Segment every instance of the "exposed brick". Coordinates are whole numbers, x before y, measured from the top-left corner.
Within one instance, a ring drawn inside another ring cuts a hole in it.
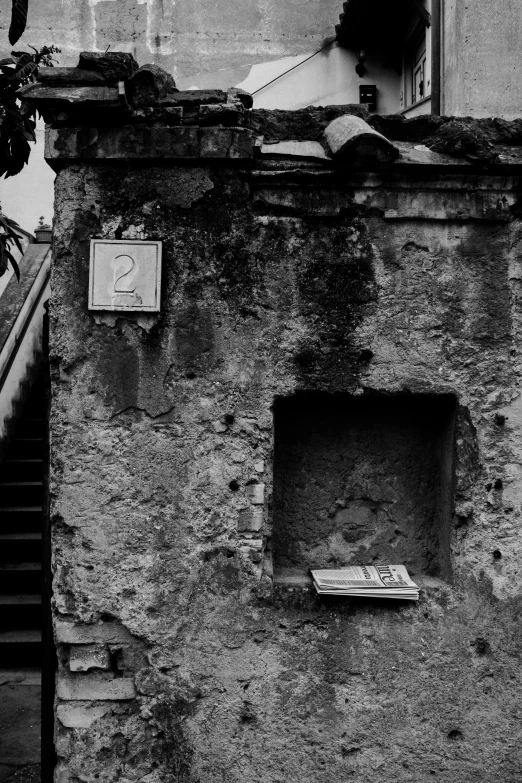
[[[199,116],[201,117],[219,115],[226,112],[237,114],[243,113],[244,109],[243,105],[239,102],[233,103],[229,102],[224,104],[213,104],[203,105],[199,107]]]
[[[200,158],[248,158],[253,156],[253,148],[252,133],[249,129],[241,128],[231,128],[209,127],[200,129]]]
[[[202,104],[221,103],[225,103],[227,99],[227,94],[221,90],[215,89],[216,90],[211,89],[207,90],[187,90],[181,91],[172,96],[178,105],[190,107],[191,106],[198,106]]]
[[[57,694],[58,698],[68,701],[84,700],[89,701],[102,700],[129,700],[135,698],[135,688],[134,681],[129,678],[123,678],[109,679],[105,674],[89,674],[73,676],[60,676],[57,685]]]
[[[98,704],[94,705],[90,703],[62,703],[57,706],[57,716],[62,725],[71,728],[89,728],[93,722],[99,719],[111,711],[111,704]]]
[[[109,651],[104,647],[96,645],[85,645],[71,648],[69,662],[69,667],[71,671],[88,671],[91,669],[99,669],[108,670],[110,667]]]
[[[238,522],[238,532],[249,531],[256,532],[261,529],[263,520],[263,513],[261,508],[251,508],[240,511]]]
[[[57,642],[68,644],[81,644],[128,643],[134,638],[123,626],[116,622],[92,624],[80,624],[58,619],[55,622],[55,635]]]
[[[262,505],[264,502],[264,495],[265,485],[262,483],[248,484],[246,488],[246,493],[248,498],[252,504],[257,505]]]
[[[246,538],[242,540],[243,546],[247,546],[259,550],[263,550],[263,538],[252,538],[246,539]]]
[[[196,159],[201,155],[198,140],[199,129],[195,127],[152,127],[140,125],[111,128],[50,128],[46,134],[46,158],[51,159],[132,159],[144,157],[143,149],[147,149],[147,159]],[[229,129],[208,128],[203,130],[225,133],[222,143],[216,151],[216,156],[222,153],[223,157],[238,157],[235,147],[228,149],[231,143]]]

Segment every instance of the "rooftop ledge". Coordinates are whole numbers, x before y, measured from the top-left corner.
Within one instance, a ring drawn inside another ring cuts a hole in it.
[[[367,171],[380,170],[394,171],[406,167],[440,168],[489,174],[509,171],[515,173],[522,171],[522,147],[496,145],[496,160],[484,166],[470,160],[431,150],[426,144],[408,141],[393,142],[398,154],[394,160],[383,161],[368,154],[335,159],[320,142],[312,140],[290,140],[266,142],[264,136],[256,136],[254,130],[244,127],[206,126],[165,126],[141,123],[109,127],[102,125],[87,125],[72,127],[46,127],[45,158],[51,165],[70,160],[166,160],[204,163],[211,160],[238,160],[263,170],[283,170],[296,167],[302,170],[333,171],[350,169]]]
[[[245,166],[270,170],[297,168],[306,170],[329,171],[352,169],[395,171],[401,167],[440,167],[487,173],[519,170],[522,165],[522,120],[481,119],[422,116],[407,119],[400,115],[372,115],[361,105],[310,107],[294,111],[253,109],[253,96],[237,88],[226,90],[178,90],[171,75],[155,65],[138,66],[131,54],[82,52],[77,68],[39,68],[38,80],[20,89],[19,97],[39,109],[47,124],[46,159],[55,168],[70,160],[143,160],[182,161],[194,165],[203,165],[212,160],[236,161]]]

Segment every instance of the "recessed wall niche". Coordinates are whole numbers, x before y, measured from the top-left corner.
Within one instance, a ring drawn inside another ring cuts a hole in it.
[[[274,466],[273,551],[276,574],[305,572],[312,567],[338,567],[351,564],[404,563],[412,574],[450,576],[449,536],[453,502],[456,399],[449,395],[354,396],[341,394],[302,393],[292,397],[277,399],[274,408],[275,443]]]

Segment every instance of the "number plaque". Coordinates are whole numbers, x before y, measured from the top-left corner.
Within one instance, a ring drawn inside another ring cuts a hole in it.
[[[136,241],[91,239],[89,293],[88,306],[90,310],[158,312],[160,308],[161,261],[161,242],[153,241]]]

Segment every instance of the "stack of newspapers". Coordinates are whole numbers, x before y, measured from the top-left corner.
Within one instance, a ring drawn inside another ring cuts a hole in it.
[[[361,597],[418,600],[419,596],[419,588],[410,578],[404,565],[376,565],[374,566],[353,566],[337,569],[311,570],[315,588],[319,594]]]

